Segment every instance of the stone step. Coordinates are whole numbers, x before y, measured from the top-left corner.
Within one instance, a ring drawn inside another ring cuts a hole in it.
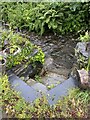
[[[17,91],[20,92],[21,97],[23,97],[26,101],[31,103],[32,102],[37,98],[42,96],[41,95],[41,94],[28,85],[18,77],[14,74],[12,73],[13,74],[9,75],[9,81],[11,85],[12,88]]]
[[[71,77],[55,87],[48,91],[46,87],[46,86],[41,83],[35,83],[34,85],[30,86],[28,85],[22,80],[14,74],[13,73],[9,73],[9,81],[11,85],[11,87],[15,89],[16,91],[20,92],[21,97],[22,97],[28,102],[32,103],[36,98],[40,98],[43,94],[40,93],[44,93],[47,97],[48,103],[51,105],[56,104],[58,100],[62,99],[63,97],[68,95],[68,90],[72,88],[78,87],[78,81],[75,79]]]
[[[65,81],[65,77],[62,75],[61,75],[54,73],[50,72],[45,75],[47,76],[42,77],[41,80],[44,85],[48,87],[47,88],[51,86],[55,86],[54,87],[58,85],[59,84],[60,84]]]
[[[34,79],[31,78],[27,80],[26,83],[30,86],[32,86],[37,83]]]
[[[48,91],[46,87],[46,86],[41,83],[37,83],[32,86],[31,87],[37,91],[41,92],[42,93],[46,94],[47,90]]]
[[[54,88],[48,91],[47,94],[47,98],[50,105],[52,105],[56,103],[57,101],[61,99],[65,96],[67,96],[69,91],[67,91],[78,86],[78,81],[75,79],[71,77],[70,78],[66,80],[61,84],[60,84]]]

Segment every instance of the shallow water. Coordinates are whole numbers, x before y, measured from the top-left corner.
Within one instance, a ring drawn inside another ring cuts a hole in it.
[[[41,47],[43,51],[46,55],[46,57],[51,56],[53,58],[53,62],[54,66],[52,70],[57,73],[63,75],[67,77],[71,70],[71,69],[76,62],[75,56],[75,52],[74,49],[76,45],[76,39],[73,39],[75,38],[71,35],[67,35],[63,36],[59,35],[53,35],[52,33],[48,33],[48,34],[43,36],[39,36],[34,33],[26,33],[26,32],[24,33],[28,35],[27,36],[30,40],[31,42]]]

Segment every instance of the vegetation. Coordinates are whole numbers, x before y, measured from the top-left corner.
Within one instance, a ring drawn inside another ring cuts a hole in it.
[[[27,67],[30,63],[34,63],[36,61],[40,61],[43,65],[45,56],[41,48],[35,45],[34,45],[25,37],[20,36],[19,33],[16,33],[15,30],[19,31],[26,30],[32,32],[32,31],[36,32],[41,35],[43,35],[46,31],[50,30],[54,33],[62,34],[75,33],[86,32],[86,34],[80,36],[80,41],[85,42],[89,42],[90,40],[90,36],[87,31],[89,22],[88,16],[89,8],[89,4],[84,2],[82,3],[78,2],[72,3],[74,2],[68,3],[70,2],[57,2],[51,3],[47,2],[47,3],[42,2],[36,3],[18,2],[4,2],[0,4],[2,7],[1,11],[0,11],[2,22],[9,25],[10,30],[9,31],[5,30],[3,31],[0,27],[0,49],[1,51],[6,49],[9,48],[9,54],[5,54],[3,57],[6,57],[7,60],[6,65],[7,69],[11,69],[13,67],[17,65],[26,63]],[[11,118],[43,118],[73,118],[71,119],[78,118],[87,118],[89,114],[88,110],[90,106],[90,92],[87,88],[87,90],[82,90],[78,88],[71,90],[70,91],[68,96],[63,98],[63,99],[58,101],[56,105],[50,106],[45,96],[43,96],[40,98],[35,100],[33,104],[27,103],[24,99],[20,97],[20,94],[13,90],[10,85],[9,83],[7,74],[3,75],[0,74],[0,105],[5,111],[7,115]],[[87,60],[81,55],[80,55],[78,61],[80,64],[82,69],[83,67],[89,71],[90,69],[90,57],[87,63]],[[35,76],[35,80],[41,82],[41,80],[40,76],[36,75]],[[16,48],[20,48],[19,52],[15,54],[12,54],[18,49]],[[52,85],[47,87],[50,89],[54,87],[54,85]],[[0,55],[0,59],[2,62],[2,55],[1,57]],[[35,65],[32,66],[35,67]]]
[[[80,41],[83,42],[89,42],[90,40],[90,35],[88,31],[84,34],[86,35],[80,35]]]
[[[90,98],[90,92],[88,90],[84,91],[80,91],[79,89],[72,89],[74,90],[70,91],[69,96],[66,97],[59,101],[58,102],[57,104],[53,106],[49,106],[47,101],[45,97],[39,98],[41,99],[36,99],[36,100],[33,105],[30,104],[25,102],[19,95],[19,93],[15,92],[16,91],[10,89],[10,86],[8,81],[8,77],[6,75],[1,77],[0,78],[0,106],[1,104],[6,112],[6,113],[9,117],[18,118],[36,118],[87,118],[89,113],[88,110]]]
[[[25,63],[25,61],[27,65],[32,62],[39,61],[43,64],[44,62],[44,58],[45,56],[40,47],[37,46],[32,44],[27,38],[25,38],[21,37],[18,33],[15,33],[10,30],[11,31],[5,31],[3,32],[2,30],[2,36],[1,41],[3,49],[7,49],[8,48],[10,49],[10,53],[7,53],[7,68],[9,68],[9,69],[13,67],[14,66]],[[18,47],[22,50],[20,51],[16,54],[12,54],[12,52],[16,49],[14,48],[18,48]],[[34,54],[36,55],[33,55],[35,50],[38,52],[36,53]],[[6,42],[7,44],[4,43]]]
[[[78,32],[83,31],[87,29],[88,29],[88,25],[89,23],[88,18],[89,6],[88,2],[86,3],[79,2],[71,3],[65,2],[44,3],[45,2],[37,3],[31,3],[31,2],[27,4],[28,3],[18,2],[15,2],[11,3],[0,3],[2,7],[1,14],[3,20],[11,26],[11,28],[16,29],[17,29],[21,30],[26,29],[30,31],[35,31],[40,34],[42,35],[44,33],[48,30],[50,30],[54,32],[56,32],[60,34],[66,34],[70,32]]]

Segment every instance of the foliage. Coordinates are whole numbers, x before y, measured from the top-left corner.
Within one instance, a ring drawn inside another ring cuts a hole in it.
[[[47,88],[50,89],[54,88],[56,86],[53,84],[49,85],[48,84]]]
[[[75,32],[82,31],[88,29],[88,16],[89,6],[88,2],[86,3],[74,2],[76,3],[70,2],[72,3],[64,2],[66,3],[62,2],[47,3],[49,2],[43,3],[42,2],[36,3],[31,3],[15,2],[17,3],[13,2],[15,3],[1,3],[2,7],[1,14],[2,18],[5,22],[9,23],[12,28],[15,29],[17,28],[22,29],[27,29],[30,31],[35,31],[40,34],[42,35],[44,33],[48,30],[50,30],[54,32],[58,32],[60,34],[65,34],[69,32]]]
[[[41,82],[41,77],[39,75],[35,75],[35,79],[37,82]]]
[[[47,102],[46,97],[44,97],[34,100],[36,101],[32,104],[34,105],[25,102],[19,95],[19,93],[15,92],[16,91],[10,89],[10,86],[8,81],[8,77],[5,75],[0,77],[0,98],[1,96],[0,102],[1,100],[0,105],[2,105],[7,115],[11,118],[29,118],[61,118],[87,118],[89,113],[88,114],[88,110],[90,99],[90,92],[88,90],[84,91],[77,89],[70,90],[69,96],[65,97],[61,100],[59,100],[57,104],[52,106],[49,106]]]
[[[3,32],[2,30],[2,37],[1,41],[2,43],[2,47],[6,48],[7,49],[8,47],[13,48],[17,46],[21,49],[21,51],[14,55],[15,54],[8,54],[7,57],[7,68],[12,68],[12,67],[22,63],[23,64],[24,62],[28,62],[26,63],[28,64],[32,62],[39,61],[42,63],[44,63],[44,58],[45,56],[41,49],[42,48],[37,47],[39,46],[34,45],[26,38],[21,37],[18,33],[14,33],[14,32],[10,30],[11,31],[5,31]],[[34,54],[34,51],[37,50],[37,53]],[[5,45],[5,42],[7,42],[7,45]],[[10,51],[12,50],[11,48]]]
[[[89,42],[90,40],[90,36],[88,32],[88,31],[84,34],[86,35],[80,35],[80,41],[83,42]]]

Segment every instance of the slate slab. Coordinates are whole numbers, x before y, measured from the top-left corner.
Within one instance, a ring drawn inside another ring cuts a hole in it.
[[[31,78],[27,80],[26,83],[30,86],[32,86],[37,83],[34,79]]]
[[[42,77],[42,83],[48,87],[49,86],[55,85],[54,86],[54,87],[63,82],[64,80],[65,82],[65,77],[63,75],[55,74],[57,73],[48,72],[46,76]]]
[[[10,74],[12,75],[9,75],[9,82],[11,83],[11,87],[15,89],[16,91],[20,92],[21,97],[23,97],[26,101],[31,103],[32,102],[37,98],[42,96],[41,95],[41,94],[33,89],[33,88],[28,85],[18,77],[14,74]]]
[[[47,90],[46,86],[41,83],[37,83],[32,86],[31,87],[37,91],[41,92],[42,93],[46,94]]]
[[[78,81],[75,79],[71,77],[70,78],[66,80],[61,84],[60,84],[54,88],[48,91],[47,94],[48,95],[47,98],[50,105],[53,105],[54,104],[59,100],[65,96],[68,95],[68,90],[72,88],[74,88],[78,86]]]

